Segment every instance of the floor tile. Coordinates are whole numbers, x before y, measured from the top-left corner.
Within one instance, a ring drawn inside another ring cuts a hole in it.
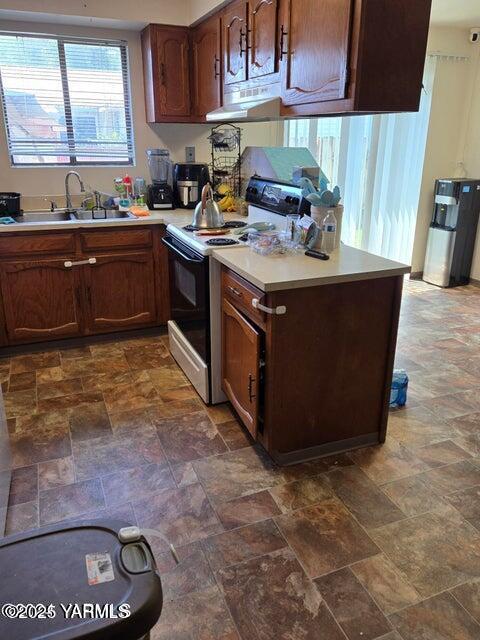
[[[165,489],[170,489],[176,485],[168,464],[164,463],[162,464],[150,464],[103,476],[102,483],[107,506],[112,506],[116,504],[121,504],[133,500],[139,500],[159,492]]]
[[[138,410],[129,410],[117,413],[110,413],[110,420],[111,426],[114,432],[119,432],[125,430],[131,431],[130,430],[147,426],[151,426],[151,421],[148,415],[147,409],[142,409]]]
[[[195,484],[175,489],[165,490],[144,500],[134,502],[135,514],[140,527],[146,527],[156,529],[166,537],[168,541],[179,546],[193,542],[221,532],[223,528],[210,504],[206,495],[201,485]]]
[[[480,531],[480,485],[476,485],[468,488],[451,493],[444,498],[460,512],[463,517]]]
[[[39,526],[38,513],[38,503],[36,499],[35,501],[13,505],[9,507],[7,511],[5,531],[5,535],[12,535],[34,529]]]
[[[387,620],[376,604],[349,568],[344,568],[315,580],[317,587],[339,624],[342,628],[349,640],[356,640],[360,637],[364,640],[373,640],[390,631],[391,627]]]
[[[150,344],[149,346],[129,348],[125,350],[125,356],[129,366],[133,369],[155,369],[167,365],[173,365],[174,363],[173,359],[170,355],[165,347],[161,346],[154,347]]]
[[[155,430],[151,427],[145,427],[128,434],[123,432],[82,441],[73,441],[73,454],[77,479],[86,479],[101,476],[151,463],[164,463],[166,459]]]
[[[425,407],[423,402],[421,406],[409,407],[407,402],[407,407],[400,410],[390,413],[388,421],[388,432],[390,436],[401,444],[413,448],[429,445],[454,437],[455,431],[449,423],[441,419]]]
[[[39,502],[40,524],[42,525],[77,516],[95,509],[102,509],[105,505],[100,479],[85,481],[41,491],[39,495]]]
[[[60,364],[60,357],[58,352],[54,351],[50,352],[44,352],[12,357],[11,362],[11,374],[33,371],[43,368],[59,366]]]
[[[322,599],[315,585],[308,579],[291,550],[286,548],[262,557],[254,559],[219,571],[217,577],[232,615],[243,639],[268,640],[319,640],[345,640],[344,636]]]
[[[182,400],[171,400],[167,402],[161,402],[159,397],[148,409],[148,414],[151,420],[158,420],[181,416],[196,412],[205,410],[205,406],[198,396]]]
[[[130,410],[142,409],[156,403],[159,399],[158,393],[146,376],[145,372],[141,372],[137,377],[126,383],[119,384],[112,388],[104,390],[103,394],[105,403],[109,412],[114,413]]]
[[[233,411],[229,403],[222,403],[224,404],[212,405],[207,407],[206,409],[210,417],[216,425],[221,423],[228,422],[236,419]]]
[[[445,441],[426,446],[415,450],[415,454],[430,467],[433,468],[457,462],[471,457],[469,453],[456,444],[451,440],[445,440]]]
[[[144,381],[147,381],[147,377],[146,373],[140,372],[133,372],[129,370],[117,372],[113,371],[109,373],[97,373],[86,375],[82,375],[81,379],[84,391],[101,391],[101,392],[117,388],[120,384],[133,384],[141,376]]]
[[[186,462],[218,454],[227,451],[226,447],[215,426],[206,413],[203,411],[165,420],[153,420],[152,422],[156,429],[165,452],[170,462],[174,463],[181,462]]]
[[[480,419],[480,412],[472,413],[455,418],[450,420],[448,424],[452,425],[457,432],[462,435],[477,435],[479,431]]]
[[[288,483],[279,485],[269,490],[274,500],[282,512],[285,513],[301,508],[313,505],[327,498],[333,497],[332,491],[325,476],[315,476],[310,478],[306,478]]]
[[[37,465],[32,465],[30,466],[17,468],[12,470],[9,499],[9,506],[22,503],[30,502],[36,500],[38,496],[38,474]]]
[[[164,605],[160,620],[151,632],[151,640],[240,640],[234,624],[222,597],[216,585],[203,590],[188,594],[183,597],[168,601]]]
[[[476,467],[471,461],[463,461],[437,468],[420,475],[433,490],[442,495],[470,487],[480,485],[480,468]]]
[[[225,501],[272,487],[284,481],[281,471],[260,447],[250,447],[240,450],[223,454],[207,460],[199,460],[194,463],[194,467],[200,480],[211,498],[219,502]]]
[[[230,529],[260,521],[265,520],[281,513],[277,505],[268,491],[261,491],[256,493],[238,498],[216,505],[216,512],[225,529]]]
[[[378,484],[382,484],[397,479],[418,473],[427,469],[427,465],[413,454],[414,453],[402,445],[391,442],[379,446],[356,450],[350,453],[349,456],[372,480]]]
[[[172,600],[201,590],[215,586],[215,579],[200,542],[196,542],[176,549],[180,561],[179,565],[175,562],[170,551],[166,552],[156,553],[154,543],[152,547],[157,564],[158,570],[161,576],[164,601]],[[153,538],[149,541],[152,546]]]
[[[381,486],[382,491],[409,517],[423,514],[430,511],[440,504],[444,503],[443,499],[434,491],[427,479],[421,474],[404,478]]]
[[[173,401],[183,401],[198,398],[198,395],[192,385],[189,384],[184,386],[165,390],[163,391],[159,391],[160,399],[161,397],[162,402],[167,403]]]
[[[83,404],[71,409],[70,416],[70,430],[73,441],[89,440],[88,439],[112,434],[112,430],[109,417],[104,402],[94,402],[90,404]]]
[[[325,474],[325,480],[362,525],[367,528],[377,527],[406,518],[404,514],[375,484],[362,470],[356,467],[348,467]]]
[[[454,443],[469,454],[469,456],[480,457],[480,430],[478,430],[478,434],[471,434],[459,435],[454,439]]]
[[[148,374],[151,381],[157,389],[161,392],[181,386],[189,384],[188,380],[181,370],[177,365],[166,365],[155,369],[148,369]]]
[[[113,354],[115,355],[102,356],[95,355],[92,357],[93,365],[93,369],[96,374],[106,374],[111,375],[112,372],[124,372],[129,371],[130,367],[124,355],[122,354]]]
[[[38,463],[39,487],[40,490],[45,490],[60,486],[71,484],[75,482],[74,464],[72,456],[67,457]]]
[[[378,553],[379,549],[367,534],[357,523],[342,504],[337,499],[326,499],[317,505],[277,517],[276,522],[308,573],[312,577],[316,577]]]
[[[35,414],[37,406],[36,388],[32,389],[28,389],[4,393],[3,397],[4,401],[5,410],[7,418]]]
[[[286,547],[287,543],[272,520],[264,521],[242,527],[210,537],[203,542],[203,548],[211,566],[214,571],[258,557]]]
[[[462,640],[477,640],[480,636],[480,627],[450,594],[443,593],[406,609],[391,616],[390,620],[399,632],[404,640]]]
[[[480,578],[478,578],[458,586],[451,590],[450,592],[454,597],[471,616],[480,624]]]
[[[42,384],[38,384],[37,389],[37,396],[39,400],[44,400],[61,396],[75,394],[83,392],[82,384],[80,378],[72,378],[65,380],[50,382]]]
[[[413,586],[401,575],[396,567],[385,555],[381,554],[364,560],[350,566],[354,574],[367,590],[385,614],[388,615],[413,604],[421,600],[420,596]]]
[[[61,412],[54,411],[48,413],[17,417],[15,431],[10,434],[10,443],[13,467],[22,467],[48,460],[69,456],[71,452],[71,445],[68,426],[68,416]]]
[[[64,373],[60,365],[53,367],[49,367],[36,370],[36,378],[37,384],[44,384],[64,380]]]
[[[198,482],[198,478],[191,462],[181,463],[171,464],[171,470],[177,486],[184,486]]]
[[[456,418],[471,413],[480,412],[480,398],[479,387],[477,389],[446,395],[425,401],[425,406],[438,416],[444,419]]]
[[[219,423],[217,425],[217,429],[227,446],[229,450],[233,451],[239,449],[249,446],[251,446],[255,443],[246,430],[235,420]]]
[[[428,597],[443,590],[448,589],[480,575],[480,537],[478,532],[465,521],[460,519],[460,515],[456,512],[458,517],[454,517],[447,512],[437,513],[433,512],[388,525],[370,532],[373,539],[423,597]]]
[[[38,412],[45,412],[57,410],[69,409],[98,402],[102,402],[103,398],[101,393],[95,392],[82,392],[44,399],[40,399],[38,402]]]
[[[61,349],[60,355],[62,360],[68,360],[76,358],[82,358],[89,357],[93,354],[89,345],[83,345],[78,347],[65,347]]]
[[[61,364],[62,374],[65,379],[72,378],[76,378],[86,376],[93,375],[94,371],[94,362],[92,356],[84,356],[76,358],[64,360],[62,358]]]
[[[36,371],[31,371],[29,372],[12,374],[9,379],[8,391],[10,392],[35,388],[36,384]]]

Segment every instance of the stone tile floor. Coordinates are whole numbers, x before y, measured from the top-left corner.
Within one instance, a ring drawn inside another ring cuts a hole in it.
[[[151,541],[162,576],[165,598],[163,614],[152,635],[154,640],[356,640],[471,640],[480,638],[480,289],[471,286],[443,291],[420,282],[406,282],[399,335],[397,365],[406,368],[411,378],[407,408],[390,412],[387,444],[281,469],[252,444],[226,405],[206,409],[171,358],[162,337],[138,338],[0,359],[0,368],[15,464],[7,523],[8,534],[80,516],[112,516],[162,531],[178,548],[182,563],[176,568],[163,542]]]

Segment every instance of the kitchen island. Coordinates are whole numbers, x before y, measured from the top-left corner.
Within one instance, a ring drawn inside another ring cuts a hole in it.
[[[404,274],[409,272],[409,267],[341,244],[328,262],[320,261],[303,255],[268,257],[258,255],[246,247],[232,251],[217,249],[212,253],[222,272],[222,387],[249,432],[279,464],[287,464],[385,441],[389,399]]]

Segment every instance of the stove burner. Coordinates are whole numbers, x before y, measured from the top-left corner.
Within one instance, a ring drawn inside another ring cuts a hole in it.
[[[229,221],[225,222],[224,227],[224,228],[228,228],[232,229],[237,228],[241,228],[247,226],[247,223],[242,221],[232,220],[234,221]]]
[[[227,246],[239,244],[236,240],[226,238],[222,238],[218,237],[220,238],[213,238],[206,241],[207,246],[208,245],[217,246]]]
[[[189,224],[183,227],[183,229],[187,231],[192,232],[199,229],[196,226]]]

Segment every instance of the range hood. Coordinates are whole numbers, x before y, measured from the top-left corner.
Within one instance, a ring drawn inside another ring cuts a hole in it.
[[[265,97],[261,98],[244,100],[227,104],[220,108],[206,114],[206,121],[217,122],[226,121],[230,122],[235,121],[264,121],[276,119],[280,118],[280,111],[281,101],[280,97]]]

